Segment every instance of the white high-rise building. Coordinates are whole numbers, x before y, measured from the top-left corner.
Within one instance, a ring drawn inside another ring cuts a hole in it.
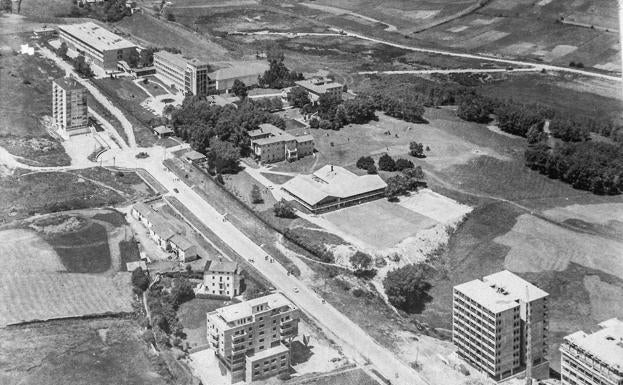
[[[75,135],[89,132],[88,123],[87,92],[85,88],[73,78],[60,78],[53,81],[52,105],[53,119],[55,124],[62,135],[67,136]]]

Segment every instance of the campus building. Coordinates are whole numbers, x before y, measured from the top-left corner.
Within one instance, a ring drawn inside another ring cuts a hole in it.
[[[548,378],[549,364],[546,360],[548,321],[547,293],[512,273],[506,270],[491,275],[455,286],[453,292],[453,342],[458,347],[458,355],[497,381],[509,378],[525,372],[527,353],[531,352],[532,366],[532,377],[537,379]],[[528,319],[530,327],[530,340],[528,343],[527,323]]]
[[[313,136],[308,134],[299,136],[295,136],[288,133],[271,124],[260,124],[258,129],[249,131],[248,134],[251,139],[251,147],[255,158],[262,163],[268,163],[277,162],[285,160],[292,161],[313,154],[314,146],[314,141]]]
[[[289,371],[290,367],[290,356],[288,346],[293,338],[298,335],[298,324],[300,316],[298,308],[280,292],[248,301],[220,308],[207,314],[207,334],[208,342],[219,360],[226,368],[232,383],[243,381],[249,382],[277,375]]]
[[[282,185],[282,189],[312,213],[319,213],[354,205],[383,197],[387,185],[379,175],[367,175],[359,176],[339,166],[327,165],[310,175],[299,175]]]
[[[623,321],[614,318],[598,324],[602,329],[590,334],[579,331],[565,337],[560,347],[561,357],[561,385],[623,385]]]
[[[241,270],[237,263],[220,260],[211,260],[206,263],[204,270],[203,282],[196,291],[198,293],[210,296],[232,298],[241,294],[241,288],[243,281],[241,274]]]
[[[298,85],[303,88],[307,91],[311,101],[317,101],[321,95],[327,94],[332,96],[341,100],[342,98],[343,85],[332,80],[328,78],[313,78],[294,82]]]
[[[101,67],[106,71],[118,71],[118,62],[122,60],[127,62],[129,58],[137,49],[136,45],[121,37],[103,28],[92,22],[88,22],[80,24],[59,25],[60,39],[68,45],[72,49],[85,56],[86,61]]]
[[[247,87],[259,84],[258,83],[258,77],[264,74],[265,71],[270,68],[266,62],[255,62],[235,63],[230,67],[217,70],[207,75],[209,79],[208,89],[220,92],[229,92],[233,86],[235,80],[239,80],[244,83]]]
[[[170,85],[188,95],[206,95],[208,87],[208,77],[209,67],[208,63],[195,59],[188,59],[179,54],[175,54],[162,50],[154,53],[154,65],[156,72],[156,76],[168,85]]]
[[[71,136],[89,132],[88,123],[87,90],[81,84],[74,79],[70,78],[61,78],[53,80],[52,101],[52,113],[54,122],[62,136]]]

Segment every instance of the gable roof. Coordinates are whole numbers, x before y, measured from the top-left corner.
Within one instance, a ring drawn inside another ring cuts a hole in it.
[[[222,272],[235,273],[238,269],[237,263],[227,261],[215,260],[208,260],[205,266],[204,271],[209,272]]]

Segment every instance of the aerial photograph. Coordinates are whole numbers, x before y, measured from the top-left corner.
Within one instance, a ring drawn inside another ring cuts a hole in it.
[[[0,0],[0,385],[623,385],[623,0]]]

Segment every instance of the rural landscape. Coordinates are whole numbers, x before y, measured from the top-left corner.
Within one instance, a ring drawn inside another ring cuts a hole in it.
[[[0,289],[0,384],[314,384],[487,385],[491,384],[618,385],[623,381],[623,101],[619,6],[615,0],[381,0],[171,0],[0,0]]]

